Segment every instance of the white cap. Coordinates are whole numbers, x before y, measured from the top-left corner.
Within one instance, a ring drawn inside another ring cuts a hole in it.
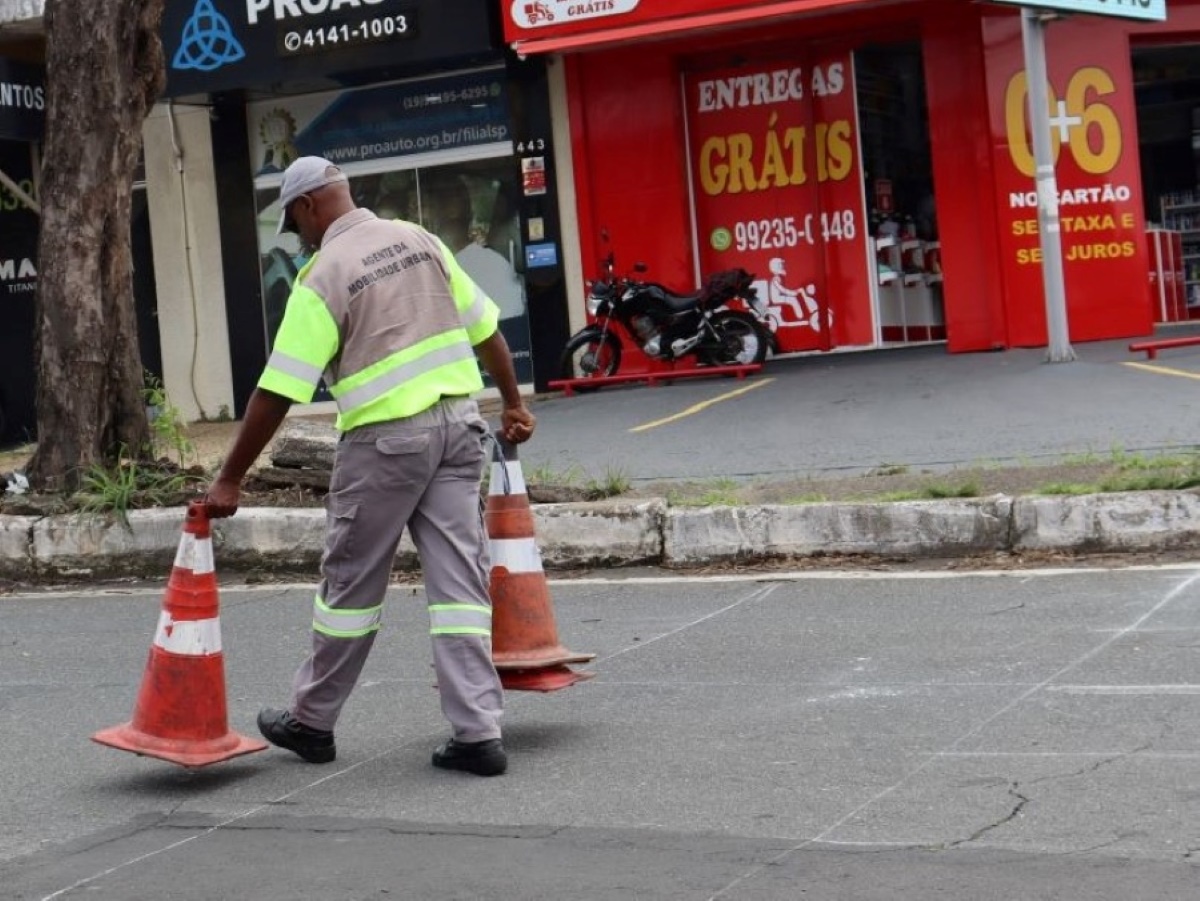
[[[295,228],[288,223],[287,209],[297,198],[331,184],[349,181],[342,170],[324,158],[315,156],[304,156],[297,159],[288,166],[284,173],[280,190],[281,213],[277,234]]]

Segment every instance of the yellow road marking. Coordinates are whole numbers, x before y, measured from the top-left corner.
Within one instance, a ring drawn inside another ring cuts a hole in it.
[[[737,397],[757,388],[761,387],[774,381],[774,378],[766,378],[744,387],[697,404],[671,416],[644,424],[630,429],[631,433],[639,432],[670,423],[702,411],[707,408],[721,402]]]
[[[1122,365],[1151,372],[1158,374],[1170,375],[1193,379],[1200,379],[1200,373],[1189,372],[1172,368],[1143,363],[1133,362],[1124,362]]]

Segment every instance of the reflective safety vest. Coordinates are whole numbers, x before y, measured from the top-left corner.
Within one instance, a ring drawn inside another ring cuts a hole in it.
[[[320,250],[297,274],[271,354],[257,386],[300,403],[309,403],[322,376],[338,406],[337,429],[346,431],[372,423],[407,417],[429,408],[444,396],[469,395],[484,386],[473,348],[496,332],[499,308],[463,271],[448,248],[435,236],[411,222],[379,220],[370,210],[358,209],[337,219],[326,232]]]

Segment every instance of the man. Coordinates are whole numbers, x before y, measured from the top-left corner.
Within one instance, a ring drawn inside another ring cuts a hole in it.
[[[282,176],[280,231],[293,229],[316,254],[298,273],[271,354],[225,464],[205,495],[210,517],[231,516],[238,507],[242,478],[275,432],[293,402],[309,402],[322,375],[338,406],[339,443],[327,499],[327,533],[314,609],[312,654],[295,675],[291,707],[260,712],[257,723],[265,739],[316,764],[335,760],[334,726],[367,658],[378,628],[396,547],[406,524],[421,556],[428,599],[434,660],[443,709],[454,735],[433,753],[434,766],[496,776],[508,767],[500,733],[503,694],[491,657],[486,536],[480,514],[479,494],[488,429],[470,395],[483,387],[476,354],[495,382],[502,398],[501,430],[508,441],[521,444],[531,436],[536,420],[521,399],[508,348],[497,326],[497,306],[469,279],[441,241],[411,222],[382,220],[354,203],[346,175],[325,159],[309,156],[295,160]]]

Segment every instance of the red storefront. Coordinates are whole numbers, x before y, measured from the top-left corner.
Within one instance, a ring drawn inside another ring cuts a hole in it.
[[[644,260],[654,279],[684,291],[699,286],[701,274],[739,265],[757,274],[783,352],[945,340],[950,352],[1046,345],[1047,334],[1019,11],[1008,5],[941,0],[505,0],[506,37],[519,54],[560,54],[565,68],[582,260],[589,269],[611,249],[620,268]],[[1160,312],[1148,275],[1147,220],[1158,220],[1159,195],[1200,199],[1198,171],[1144,193],[1133,52],[1143,46],[1200,44],[1200,0],[1170,0],[1168,22],[1148,24],[1088,16],[1063,18],[1048,29],[1050,110],[1059,192],[1070,339],[1079,342],[1149,334]]]

